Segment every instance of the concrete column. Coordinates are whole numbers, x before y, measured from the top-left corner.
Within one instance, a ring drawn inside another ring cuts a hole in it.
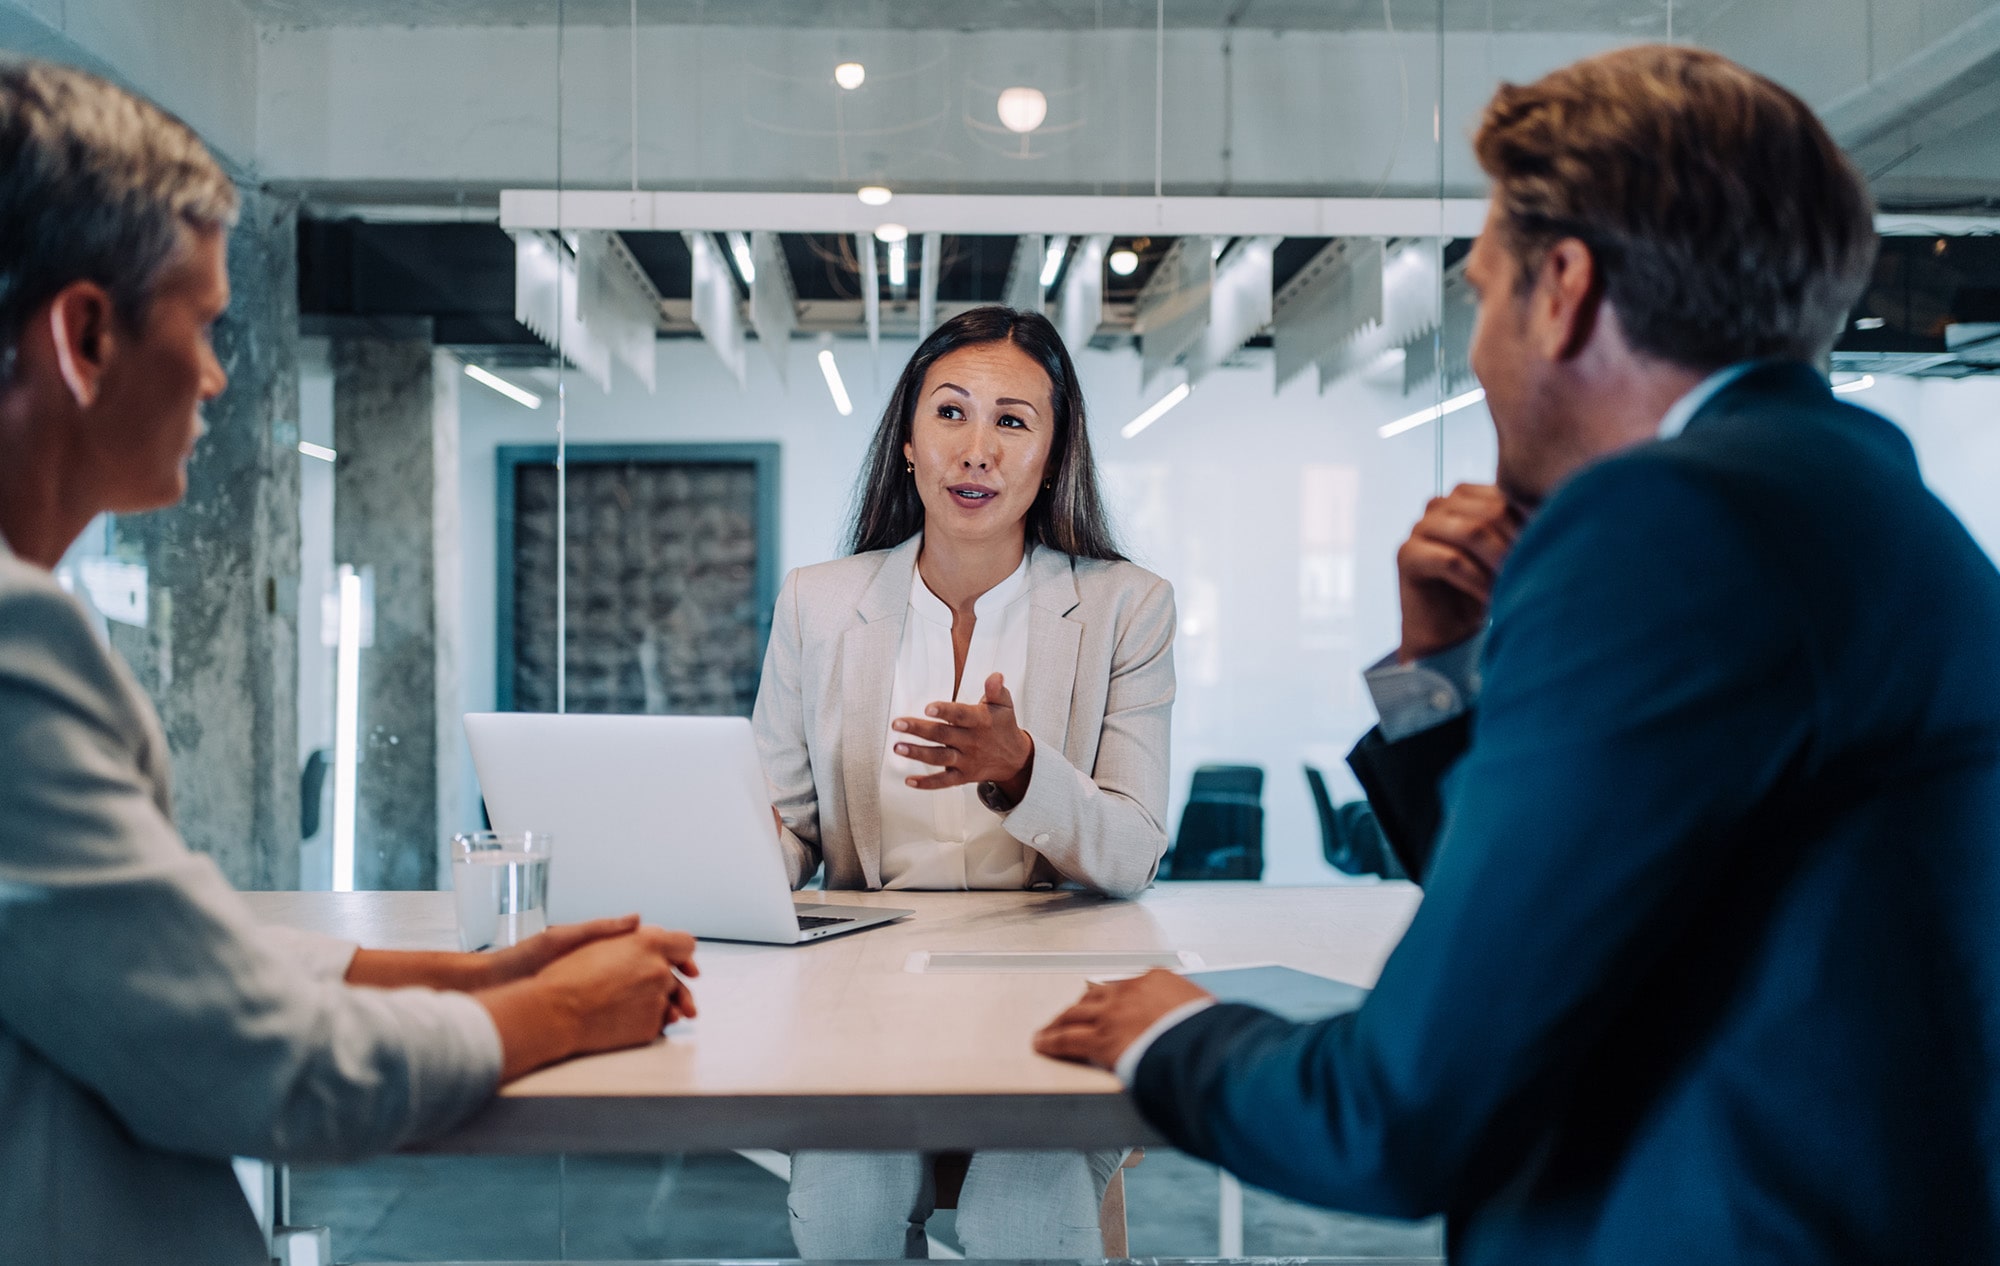
[[[161,714],[173,759],[176,819],[189,845],[213,855],[233,884],[252,889],[296,888],[299,874],[299,761],[296,714],[299,542],[296,209],[292,202],[245,188],[241,218],[228,248],[232,303],[215,332],[216,349],[231,381],[227,391],[204,410],[209,431],[194,452],[185,501],[168,511],[120,519],[114,527],[114,553],[148,567],[147,625],[112,625],[113,644],[131,664]]]
[[[450,363],[423,338],[338,337],[333,344],[335,449],[335,564],[373,570],[372,640],[360,653],[355,884],[356,889],[427,889],[439,886],[440,831],[457,822],[455,759],[462,746],[457,705],[457,396]],[[440,751],[451,755],[441,772]]]

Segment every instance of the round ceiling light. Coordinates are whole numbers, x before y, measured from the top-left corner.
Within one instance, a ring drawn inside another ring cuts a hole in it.
[[[866,74],[864,66],[857,62],[843,62],[834,68],[834,78],[839,87],[846,90],[858,89],[865,82]]]
[[[909,234],[907,228],[901,224],[891,223],[884,223],[875,229],[874,234],[877,240],[886,244],[893,244],[906,241]]]
[[[893,194],[887,187],[878,185],[868,185],[860,188],[857,192],[857,196],[862,203],[869,206],[882,206],[887,204],[892,200]]]
[[[1108,258],[1108,265],[1113,273],[1120,276],[1130,276],[1136,271],[1139,261],[1137,254],[1131,250],[1122,248],[1111,253]]]
[[[1002,124],[1011,131],[1023,134],[1034,132],[1047,117],[1048,107],[1047,98],[1040,90],[1030,87],[1009,87],[1000,93],[997,104],[998,115]]]

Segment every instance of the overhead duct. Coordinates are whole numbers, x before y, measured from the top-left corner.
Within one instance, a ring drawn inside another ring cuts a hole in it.
[[[655,347],[662,301],[648,276],[616,232],[591,230],[580,233],[576,265],[578,272],[578,317],[585,329],[653,393],[656,386]]]
[[[688,232],[683,234],[691,256],[691,312],[694,323],[724,366],[741,386],[747,380],[747,360],[744,329],[734,276],[712,234],[707,232]]]
[[[750,235],[750,251],[754,273],[750,286],[750,313],[752,326],[771,361],[781,383],[788,383],[789,348],[792,335],[798,324],[795,288],[778,234],[758,229]]]
[[[553,235],[536,231],[515,232],[515,319],[608,393],[611,389],[611,353],[609,347],[581,322],[578,309],[579,293],[577,261],[565,244]]]
[[[1142,358],[1142,383],[1151,383],[1158,374],[1176,364],[1202,339],[1210,320],[1210,300],[1215,272],[1210,237],[1179,237],[1163,257],[1137,298],[1133,328],[1140,334]]]

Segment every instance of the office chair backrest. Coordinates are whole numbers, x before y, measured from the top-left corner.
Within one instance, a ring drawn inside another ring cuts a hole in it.
[[[1173,847],[1162,864],[1162,878],[1173,880],[1261,879],[1263,810],[1260,801],[1263,773],[1259,766],[1213,765],[1198,768],[1192,777],[1189,801],[1183,810]]]
[[[1386,879],[1407,879],[1407,875],[1384,837],[1371,805],[1365,799],[1334,805],[1322,772],[1308,764],[1304,770],[1314,801],[1321,828],[1323,856],[1328,863],[1344,873],[1355,875],[1376,875]]]
[[[1322,837],[1322,850],[1325,860],[1337,869],[1350,874],[1360,874],[1351,848],[1340,832],[1335,808],[1321,771],[1310,765],[1305,765],[1304,771],[1314,803]]]
[[[1260,801],[1263,782],[1263,770],[1260,766],[1240,765],[1204,765],[1194,770],[1190,791],[1190,800],[1236,796],[1245,797],[1253,801]]]

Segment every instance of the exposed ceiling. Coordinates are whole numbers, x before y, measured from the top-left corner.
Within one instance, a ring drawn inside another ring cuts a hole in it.
[[[1152,28],[1157,17],[1154,0],[637,0],[638,20],[647,25],[722,25],[785,28],[881,30],[1070,30]],[[632,18],[631,0],[242,0],[259,22],[296,27],[551,25],[560,11],[564,22],[592,26],[625,26]],[[1452,30],[1605,32],[1632,35],[1665,34],[1670,8],[1677,34],[1691,33],[1744,0],[1443,0],[1444,22]],[[1399,30],[1435,30],[1439,22],[1440,0],[1167,0],[1165,22],[1175,29],[1378,30],[1389,16]]]

